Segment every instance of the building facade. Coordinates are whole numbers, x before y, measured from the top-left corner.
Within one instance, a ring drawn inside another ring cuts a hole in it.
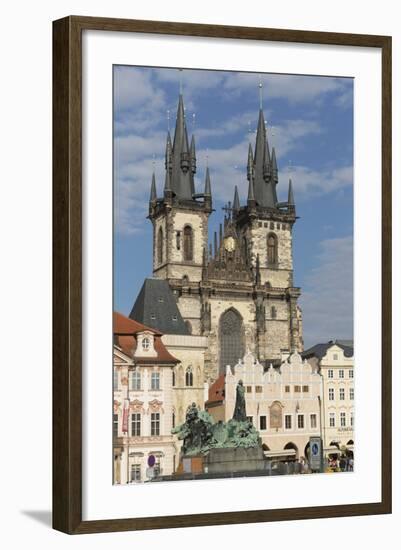
[[[322,378],[314,367],[295,352],[282,362],[279,368],[271,366],[266,370],[249,351],[233,368],[226,366],[226,375],[222,374],[210,388],[206,409],[216,420],[226,421],[232,418],[235,404],[237,384],[241,379],[245,387],[246,408],[247,416],[259,431],[266,456],[278,460],[286,461],[304,458],[308,460],[309,448],[309,437],[314,436],[321,436],[322,400]]]
[[[187,408],[194,402],[202,410],[207,397],[208,385],[205,381],[204,361],[208,340],[206,336],[191,334],[189,323],[184,321],[178,308],[176,300],[167,281],[153,278],[145,280],[141,290],[131,311],[130,317],[163,333],[162,340],[167,349],[179,362],[174,368],[172,373],[173,419],[174,426],[184,422]]]
[[[326,456],[338,455],[340,451],[346,450],[348,455],[353,455],[354,451],[354,359],[353,342],[338,340],[323,344],[319,344],[305,351],[303,355],[314,369],[318,369],[321,375],[323,383],[323,408],[324,412],[322,432]]]
[[[161,198],[157,193],[154,174],[152,180],[149,207],[149,218],[153,225],[153,277],[168,281],[189,334],[208,338],[204,370],[205,380],[215,381],[225,370],[226,365],[235,365],[248,347],[266,367],[271,363],[278,365],[283,352],[301,352],[303,348],[301,311],[298,305],[300,290],[293,283],[292,242],[296,213],[292,184],[290,180],[286,200],[280,203],[277,196],[278,172],[275,149],[270,150],[263,111],[260,108],[255,151],[249,143],[247,173],[248,199],[241,206],[237,187],[233,191],[233,204],[229,203],[218,235],[214,233],[213,244],[209,244],[208,220],[212,210],[211,176],[207,167],[203,193],[195,193],[196,154],[194,135],[189,143],[182,95],[180,95],[173,141],[168,131],[166,146],[164,188]]]
[[[153,455],[155,459],[154,474],[172,474],[178,462],[179,446],[175,437],[170,433],[174,423],[173,385],[173,370],[179,361],[168,352],[162,341],[162,334],[115,312],[114,316],[113,385],[114,402],[113,419],[114,484],[121,484],[147,481],[148,456]]]

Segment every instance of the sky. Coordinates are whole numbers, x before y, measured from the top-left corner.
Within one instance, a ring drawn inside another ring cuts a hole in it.
[[[210,171],[214,212],[210,217],[209,238],[223,218],[222,206],[233,197],[234,185],[238,186],[241,204],[245,203],[247,192],[246,165],[249,140],[254,148],[260,101],[264,110],[270,147],[275,146],[279,171],[278,200],[286,201],[289,176],[292,180],[298,218],[293,231],[294,285],[301,287],[302,294],[299,303],[302,309],[305,349],[319,342],[353,338],[353,80],[349,78],[272,74],[265,74],[120,66],[114,66],[114,308],[124,314],[129,313],[145,278],[152,275],[152,224],[146,220],[152,171],[156,173],[157,195],[162,197],[165,173],[164,160],[167,129],[174,130],[179,90],[181,85],[186,111],[188,133],[195,134],[197,153],[196,188],[203,191],[206,163]]]

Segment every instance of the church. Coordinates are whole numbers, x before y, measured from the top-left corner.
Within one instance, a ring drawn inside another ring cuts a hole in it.
[[[148,217],[153,226],[153,281],[159,281],[163,292],[163,301],[170,303],[169,308],[159,305],[157,284],[145,284],[130,314],[130,318],[164,332],[208,337],[204,360],[204,381],[214,382],[226,369],[226,365],[235,366],[247,351],[251,351],[264,368],[281,365],[282,355],[303,351],[302,315],[298,302],[301,289],[293,285],[292,232],[297,218],[292,183],[290,179],[285,201],[278,201],[278,170],[274,146],[270,151],[262,105],[260,109],[254,150],[250,142],[247,157],[247,199],[245,204],[240,203],[237,185],[233,189],[233,201],[227,204],[219,231],[209,237],[208,224],[213,208],[211,172],[207,166],[203,193],[196,192],[194,182],[197,167],[195,137],[189,139],[186,121],[183,96],[180,92],[174,137],[167,133],[165,160],[165,179],[163,195],[158,197],[154,173],[151,183]],[[166,286],[171,298],[166,297]]]

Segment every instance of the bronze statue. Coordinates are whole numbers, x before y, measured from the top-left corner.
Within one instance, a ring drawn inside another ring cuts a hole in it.
[[[245,388],[242,380],[239,380],[238,384],[236,388],[236,398],[233,419],[239,422],[243,422],[247,420],[246,412],[245,395]]]

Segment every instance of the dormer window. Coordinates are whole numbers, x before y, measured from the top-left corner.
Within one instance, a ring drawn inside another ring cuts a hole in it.
[[[173,315],[172,318],[173,321],[177,321],[177,315]]]
[[[144,338],[142,341],[142,348],[144,351],[148,351],[150,347],[150,342],[149,338]]]
[[[156,317],[155,313],[151,313],[151,316],[150,316],[152,320],[156,319]]]

